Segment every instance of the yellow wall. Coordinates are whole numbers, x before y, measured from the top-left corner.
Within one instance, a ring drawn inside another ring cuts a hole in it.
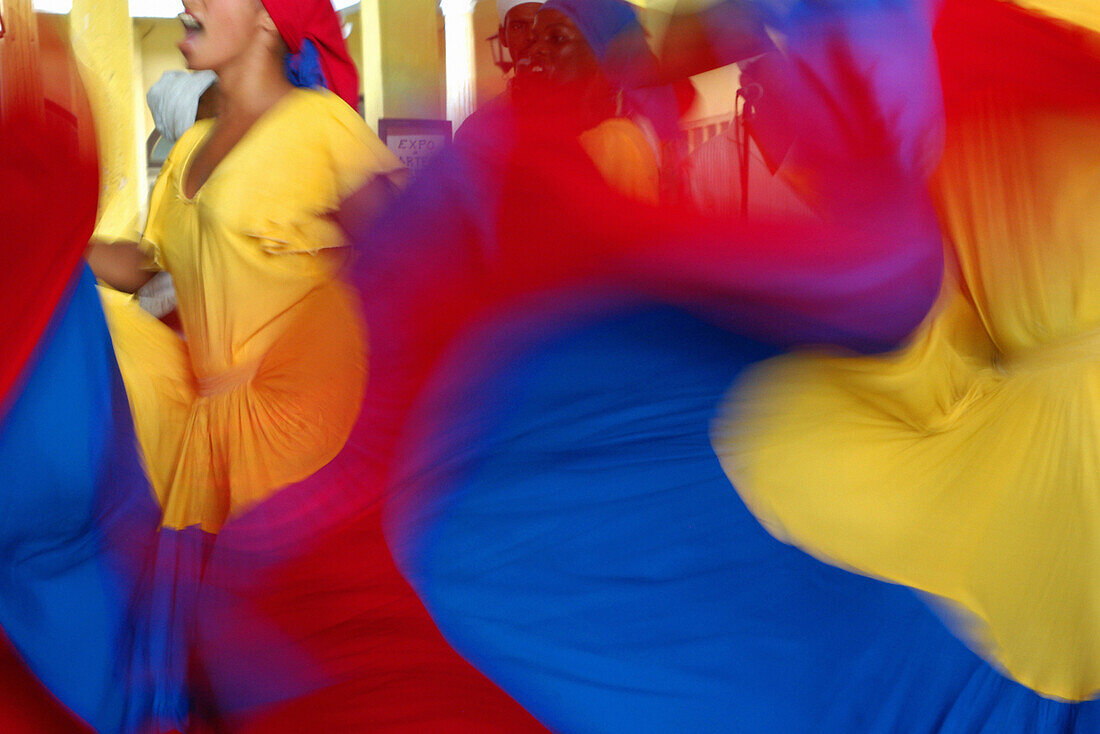
[[[29,110],[33,108],[39,115],[42,111],[43,79],[30,71],[35,68],[40,45],[40,30],[48,33],[48,27],[44,28],[37,23],[31,3],[27,0],[0,0],[0,10],[6,34],[0,41],[0,117],[6,116],[13,109]]]
[[[386,117],[439,119],[443,117],[445,87],[443,80],[445,76],[442,43],[443,20],[436,0],[388,0],[380,5],[380,11],[383,33],[382,37],[384,81],[384,109]]]
[[[684,124],[689,124],[693,121],[723,117],[732,118],[735,104],[735,98],[739,83],[739,69],[735,64],[702,74],[692,78],[697,94],[695,103],[685,116]]]
[[[373,128],[379,118],[409,118],[442,119],[445,95],[443,44],[443,23],[437,0],[362,0],[355,24],[358,54],[364,99],[364,117]]]
[[[152,117],[144,97],[150,88],[166,71],[185,69],[184,59],[175,45],[182,39],[182,27],[177,19],[134,19],[133,24],[135,39],[140,49],[142,62],[142,76],[140,85],[142,102],[142,143],[146,141],[155,128]]]

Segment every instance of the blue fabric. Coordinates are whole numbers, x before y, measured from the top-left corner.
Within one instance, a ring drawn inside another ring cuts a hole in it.
[[[284,69],[288,80],[296,87],[309,88],[328,88],[328,83],[323,70],[319,53],[313,42],[308,39],[303,39],[299,51],[294,54],[287,54],[284,60]]]
[[[788,77],[779,80],[767,74],[761,79],[746,65],[744,82],[760,82],[764,94],[755,104],[757,118],[753,135],[770,126],[792,136],[804,123],[782,107],[775,117],[771,111],[779,97],[797,100],[811,112],[823,103],[856,132],[842,132],[842,128],[801,131],[803,136],[817,136],[822,140],[814,146],[833,145],[839,162],[855,154],[845,136],[858,140],[865,139],[882,120],[887,126],[901,166],[922,176],[932,173],[942,149],[943,105],[936,49],[932,38],[933,22],[940,0],[787,0],[754,2],[749,6],[759,19],[785,38],[783,53],[772,53],[758,68],[789,61]],[[746,5],[738,0],[724,0],[707,9],[705,22],[716,57],[729,64],[739,60]]]
[[[409,428],[389,531],[400,564],[452,645],[552,729],[565,732],[922,732],[1033,734],[1100,731],[1100,702],[1072,705],[1047,700],[1004,677],[968,649],[912,591],[828,566],[772,538],[758,525],[722,472],[707,435],[717,404],[739,371],[772,351],[675,309],[563,292],[498,317],[463,339],[441,367]]]
[[[626,33],[637,34],[644,34],[633,6],[622,0],[549,0],[542,8],[556,10],[572,19],[596,55],[601,61],[606,58],[612,41]]]
[[[140,731],[157,719],[169,726],[180,726],[179,712],[187,709],[180,681],[165,680],[157,654],[167,630],[162,621],[148,618],[148,564],[160,513],[139,462],[129,408],[92,275],[86,267],[76,274],[70,294],[61,302],[0,429],[0,557],[0,625],[30,668],[60,701],[100,732]]]

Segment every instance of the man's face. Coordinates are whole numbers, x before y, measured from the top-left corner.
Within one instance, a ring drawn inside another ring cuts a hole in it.
[[[526,64],[518,64],[520,60],[525,58],[533,39],[533,28],[536,15],[541,7],[541,3],[527,2],[516,6],[509,11],[503,20],[500,32],[501,44],[509,50],[511,57],[516,64],[516,73],[520,74],[526,72]]]

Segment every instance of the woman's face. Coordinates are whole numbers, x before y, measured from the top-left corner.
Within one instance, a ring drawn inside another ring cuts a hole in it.
[[[572,20],[558,10],[544,9],[537,14],[534,27],[534,41],[527,52],[530,63],[528,70],[531,80],[542,80],[555,86],[582,88],[600,77],[601,72],[596,55]]]
[[[262,34],[261,20],[267,14],[259,0],[183,0],[184,12],[180,15],[185,31],[185,36],[178,46],[185,58],[188,67],[193,70],[212,69],[216,71],[223,68],[241,56]]]

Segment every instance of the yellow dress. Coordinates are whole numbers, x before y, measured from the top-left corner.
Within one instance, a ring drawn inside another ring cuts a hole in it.
[[[171,273],[177,290],[183,339],[140,309],[134,299],[112,291],[103,293],[109,322],[148,473],[164,510],[164,525],[176,528],[198,525],[214,533],[229,518],[283,487],[307,477],[329,462],[344,445],[359,410],[366,372],[366,336],[354,295],[337,277],[344,258],[342,235],[330,214],[371,175],[400,169],[400,164],[348,105],[327,91],[295,89],[259,119],[217,167],[193,199],[184,195],[183,180],[191,159],[210,134],[212,121],[198,122],[174,147],[156,184],[141,246],[159,267]]]
[[[580,144],[610,187],[622,195],[648,203],[656,204],[659,196],[659,166],[656,155],[641,129],[629,118],[613,117],[582,133],[579,137]]]
[[[1048,697],[1080,701],[1100,693],[1100,211],[1100,120],[1080,114],[1003,109],[978,102],[972,113],[949,127],[945,155],[934,184],[952,265],[937,307],[905,349],[882,357],[841,357],[818,354],[791,355],[763,364],[734,388],[713,433],[715,447],[734,486],[772,534],[834,564],[936,595],[959,621],[961,634],[984,656],[1017,681]]]

